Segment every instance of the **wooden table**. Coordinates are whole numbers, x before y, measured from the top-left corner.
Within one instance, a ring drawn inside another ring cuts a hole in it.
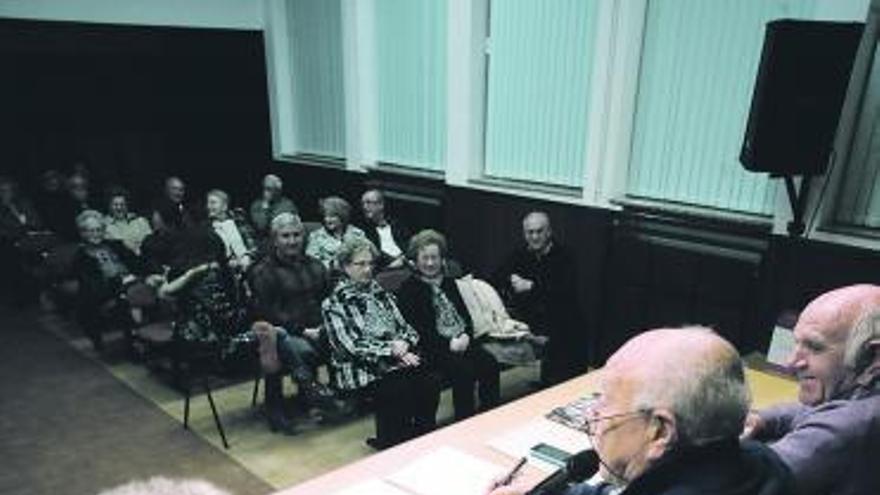
[[[452,447],[501,466],[511,466],[516,460],[489,447],[487,441],[545,414],[555,407],[565,404],[596,390],[600,371],[595,371],[548,389],[531,395],[485,413],[447,427],[371,456],[300,484],[277,492],[278,495],[329,495],[359,481],[388,475],[429,451],[442,446]],[[753,395],[754,407],[763,407],[770,404],[794,400],[796,396],[796,385],[792,380],[766,372],[747,370],[747,376]],[[522,479],[535,483],[547,475],[530,465],[524,469]]]

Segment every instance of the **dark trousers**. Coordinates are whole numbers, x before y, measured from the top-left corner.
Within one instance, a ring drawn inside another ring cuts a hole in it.
[[[473,415],[476,411],[474,389],[476,384],[481,410],[487,410],[497,405],[499,401],[499,366],[494,357],[477,344],[471,344],[464,353],[447,352],[435,357],[433,361],[434,365],[452,384],[453,401],[456,420],[460,420]]]
[[[414,368],[405,368],[392,371],[370,385],[368,392],[374,397],[375,413],[376,438],[379,445],[383,447],[391,446],[430,431],[436,426],[436,412],[438,407],[441,384],[438,376],[425,367],[421,366]]]

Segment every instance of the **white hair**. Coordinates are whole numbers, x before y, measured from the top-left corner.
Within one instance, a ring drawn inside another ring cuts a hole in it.
[[[75,220],[75,222],[78,228],[82,228],[87,223],[91,221],[96,221],[102,226],[106,224],[106,220],[104,215],[100,212],[96,210],[91,209],[87,209],[78,214]]]
[[[731,346],[731,351],[722,356],[715,355],[711,358],[689,360],[681,365],[658,371],[655,379],[636,396],[636,408],[647,410],[658,407],[664,407],[671,410],[677,421],[678,445],[699,445],[723,438],[736,438],[741,432],[751,404],[751,395],[745,380],[744,364],[738,354]],[[710,327],[690,326],[680,330],[715,333]]]
[[[283,188],[283,183],[280,177],[276,175],[272,174],[267,174],[263,179],[263,186],[265,187],[274,188],[279,190]]]
[[[292,225],[295,226],[301,226],[302,224],[301,218],[297,215],[289,212],[282,212],[275,216],[270,223],[270,230],[274,236],[281,228]]]
[[[129,482],[123,485],[100,492],[99,495],[230,495],[230,493],[217,487],[208,481],[192,479],[186,480],[175,480],[164,477],[159,476],[144,480],[137,480]]]
[[[875,310],[865,312],[852,329],[849,334],[846,342],[844,354],[844,365],[857,375],[863,371],[871,364],[873,356],[872,346],[880,345],[880,309],[873,309]]]

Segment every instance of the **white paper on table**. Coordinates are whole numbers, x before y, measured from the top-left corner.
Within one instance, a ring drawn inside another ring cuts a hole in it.
[[[482,495],[494,479],[507,473],[504,468],[450,447],[442,447],[418,458],[386,478],[387,481],[420,495]]]
[[[770,346],[767,356],[767,362],[781,366],[785,366],[789,358],[794,351],[795,343],[793,332],[791,329],[777,325],[774,329]]]
[[[487,442],[490,447],[515,459],[528,456],[528,463],[547,473],[557,470],[558,466],[529,455],[530,449],[540,443],[545,443],[561,449],[573,454],[592,448],[589,436],[543,417],[540,417],[506,431],[499,436],[492,438]]]
[[[409,494],[379,479],[371,479],[350,486],[340,491],[334,493],[333,495],[409,495]]]

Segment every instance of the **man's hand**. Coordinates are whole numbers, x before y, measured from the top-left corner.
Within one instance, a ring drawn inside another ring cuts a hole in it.
[[[400,340],[396,340],[391,342],[391,352],[394,357],[401,358],[409,351],[409,345],[407,342]]]
[[[321,332],[321,327],[314,327],[312,328],[305,328],[303,331],[303,335],[307,338],[311,340],[319,340]]]
[[[742,439],[753,438],[755,434],[759,433],[764,426],[764,421],[756,411],[750,411],[746,417],[744,427],[740,437]]]
[[[522,277],[517,274],[511,274],[510,279],[511,287],[513,288],[514,292],[518,294],[531,291],[533,288],[534,282],[528,279]]]
[[[394,269],[403,267],[405,264],[406,260],[405,256],[402,255],[395,258],[388,264],[388,268]]]

